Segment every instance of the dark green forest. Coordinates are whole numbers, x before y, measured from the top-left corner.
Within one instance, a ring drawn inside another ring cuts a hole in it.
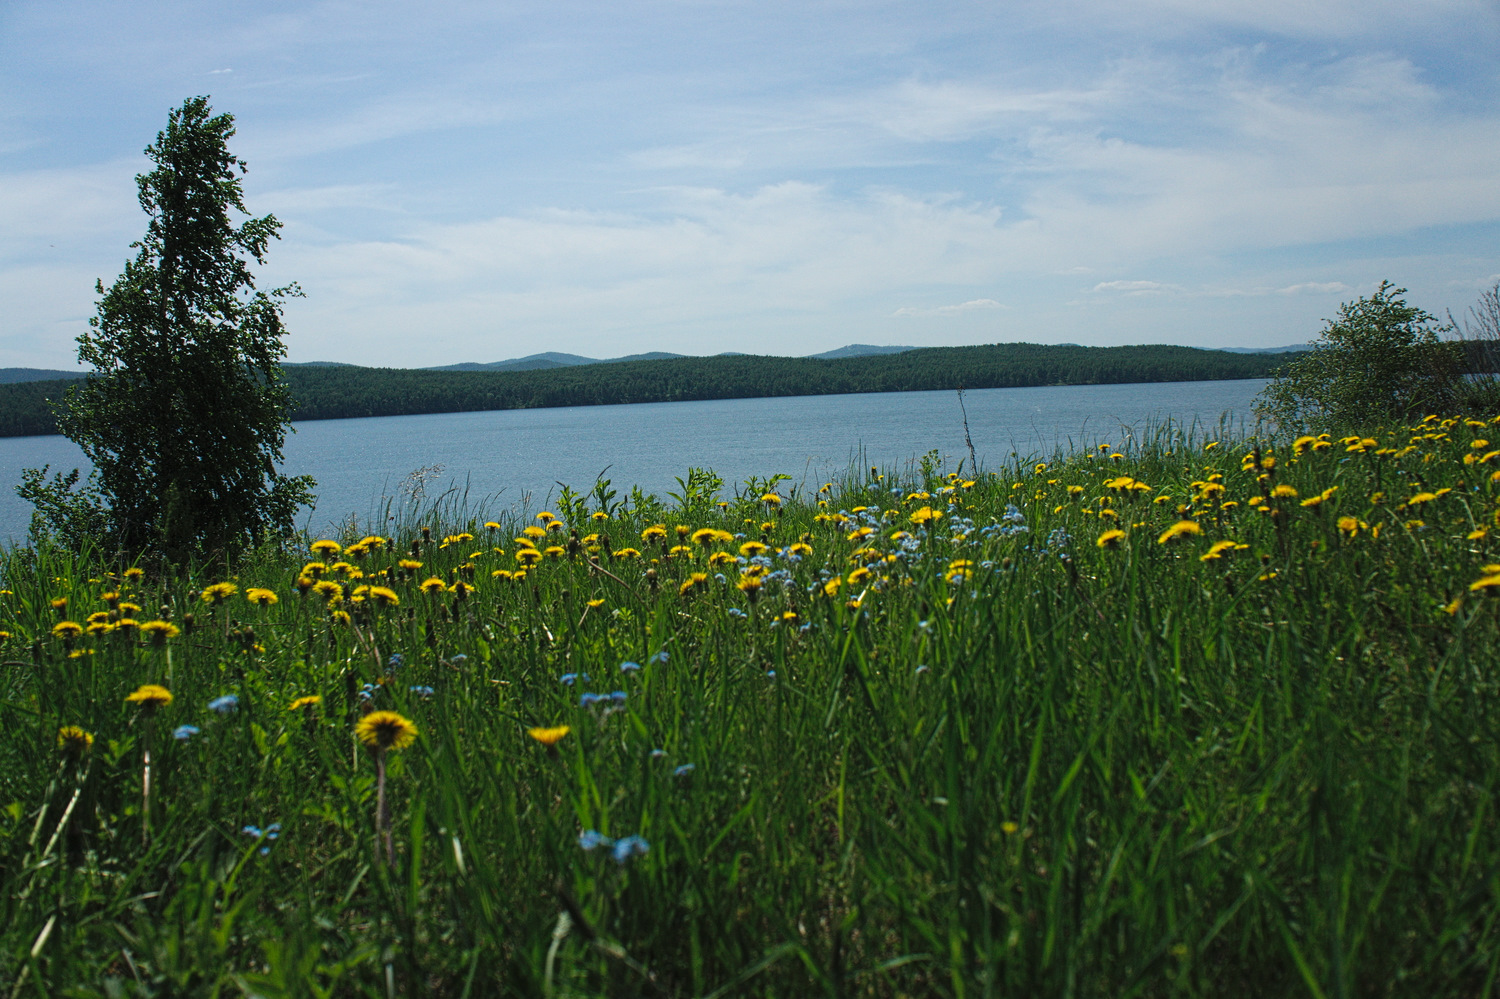
[[[1168,345],[1093,347],[1012,343],[965,347],[925,348],[892,355],[872,355],[831,360],[747,355],[679,358],[576,366],[533,371],[449,371],[338,366],[288,366],[283,370],[296,402],[292,418],[297,421],[509,409],[857,393],[1212,380],[1269,377],[1291,354],[1243,354]],[[69,379],[0,385],[0,437],[57,433],[49,401],[63,398]]]

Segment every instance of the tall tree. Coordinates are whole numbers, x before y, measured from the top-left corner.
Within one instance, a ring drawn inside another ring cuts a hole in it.
[[[285,354],[282,299],[301,294],[296,284],[258,292],[250,264],[264,264],[267,247],[281,226],[274,216],[248,217],[240,183],[246,165],[227,150],[234,131],[232,114],[213,115],[207,97],[194,97],[170,113],[167,127],[145,151],[156,168],[137,177],[140,204],[150,220],[136,255],[107,292],[100,281],[98,311],[79,341],[78,357],[95,370],[59,404],[59,430],[79,445],[97,469],[93,485],[70,504],[60,497],[73,482],[60,477],[48,486],[36,472],[20,487],[45,515],[47,495],[70,516],[107,524],[112,544],[127,552],[153,550],[175,561],[198,556],[232,555],[267,534],[290,533],[297,509],[311,501],[312,479],[277,473],[292,404],[279,365]]]

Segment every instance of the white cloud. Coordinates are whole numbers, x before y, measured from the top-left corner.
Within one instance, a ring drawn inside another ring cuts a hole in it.
[[[903,140],[914,142],[961,140],[1004,125],[1041,118],[1054,122],[1085,119],[1112,99],[1110,89],[1010,90],[990,85],[953,80],[933,81],[910,78],[852,103],[828,105],[827,112],[832,118],[844,115],[882,129]]]
[[[1280,295],[1338,294],[1354,291],[1351,287],[1341,282],[1302,282],[1282,287],[1261,286],[1249,288],[1218,286],[1207,286],[1188,288],[1176,284],[1145,280],[1116,280],[1098,283],[1089,290],[1093,293],[1114,293],[1134,296],[1165,295],[1184,298],[1235,298]]]
[[[1158,295],[1179,293],[1183,290],[1178,285],[1146,280],[1115,280],[1096,284],[1090,290],[1094,293],[1104,293],[1111,292],[1132,295]]]
[[[985,298],[972,300],[957,304],[940,306],[931,308],[901,307],[893,312],[892,316],[906,318],[936,316],[952,316],[977,311],[984,311],[1009,308],[1001,303],[992,299]]]
[[[1315,294],[1345,294],[1355,290],[1348,285],[1337,281],[1333,282],[1303,282],[1276,289],[1276,293],[1282,295]]]
[[[1097,17],[1115,18],[1133,25],[1148,23],[1163,34],[1215,25],[1225,25],[1297,37],[1354,39],[1449,30],[1454,23],[1494,21],[1494,10],[1482,0],[1321,0],[1312,3],[1304,0],[1147,0],[1086,0],[1069,6],[1090,12]]]
[[[129,242],[138,237],[146,219],[136,200],[135,172],[145,166],[141,163],[113,163],[71,169],[37,170],[0,174],[0,230],[7,237],[0,244],[0,261],[15,261],[21,266],[47,261],[76,260],[80,253],[91,256],[99,253],[100,243],[111,241],[110,256],[123,258]]]
[[[1448,282],[1449,286],[1458,288],[1487,290],[1500,284],[1500,272],[1483,278],[1471,279],[1456,279]]]

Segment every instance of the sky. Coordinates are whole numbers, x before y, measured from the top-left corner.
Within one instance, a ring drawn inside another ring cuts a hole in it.
[[[7,0],[0,8],[0,367],[70,368],[96,302],[95,281],[113,282],[147,226],[133,183],[169,110],[198,94],[235,118],[247,208],[284,225],[256,279],[263,289],[297,281],[306,297],[286,302],[288,359],[405,367],[496,361],[548,350],[605,358],[646,351],[804,355],[854,343],[938,346],[1007,342],[1272,347],[1311,340],[1340,306],[1392,280],[1422,309],[1460,315],[1500,279],[1500,6],[1490,0],[1062,0],[977,3],[948,0],[611,0],[607,2],[276,0]]]

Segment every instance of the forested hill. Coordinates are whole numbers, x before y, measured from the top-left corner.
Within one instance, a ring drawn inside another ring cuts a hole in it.
[[[287,366],[284,374],[297,402],[293,419],[311,420],[506,409],[877,392],[1232,379],[1266,377],[1289,358],[1279,354],[1243,354],[1166,345],[1110,347],[1053,346],[1013,343],[982,346],[917,349],[895,354],[829,359],[745,355],[677,358],[574,366],[532,371],[452,371],[331,366]],[[45,399],[62,397],[67,380],[0,385],[0,437],[56,433]]]

